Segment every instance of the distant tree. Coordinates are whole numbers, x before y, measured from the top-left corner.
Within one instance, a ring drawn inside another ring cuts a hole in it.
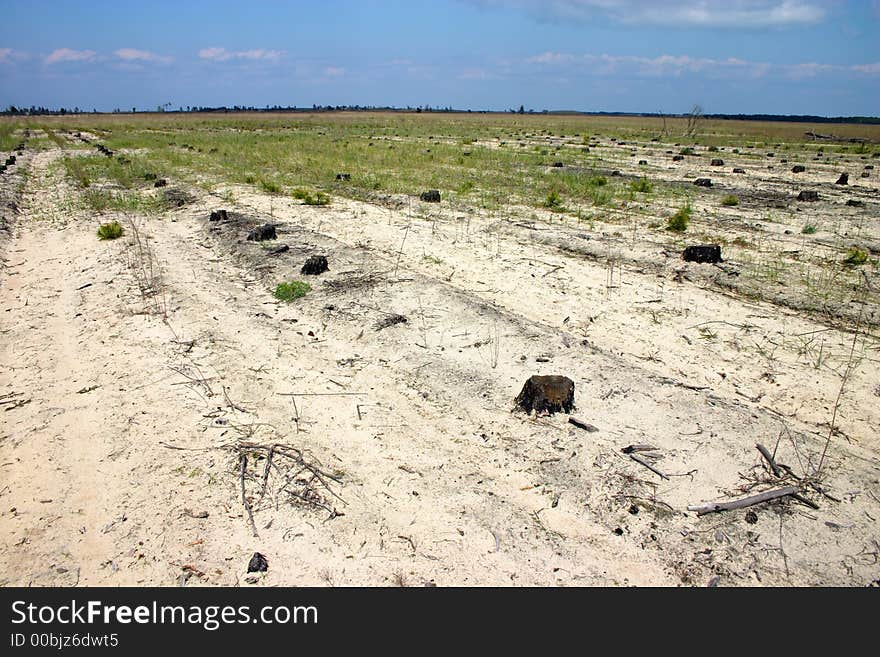
[[[524,106],[522,105],[521,105],[518,111],[519,114],[524,114],[525,112]]]
[[[694,137],[698,134],[705,119],[705,116],[701,105],[695,104],[687,118],[685,136],[690,137]]]

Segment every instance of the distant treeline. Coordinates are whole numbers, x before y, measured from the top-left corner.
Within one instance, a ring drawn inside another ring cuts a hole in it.
[[[22,108],[11,106],[0,112],[4,116],[61,116],[75,114],[168,113],[245,113],[265,112],[278,113],[350,112],[453,113],[570,115],[591,116],[624,116],[658,118],[687,118],[688,114],[641,113],[625,112],[595,112],[572,110],[526,110],[523,106],[505,111],[460,109],[424,106],[412,107],[344,105],[313,105],[309,107],[283,106],[278,105],[261,107],[235,105],[231,107],[183,106],[173,109],[167,103],[152,110],[133,108],[129,110],[115,109],[111,112],[99,112],[95,109],[65,108],[30,107]],[[809,115],[737,114],[704,114],[706,119],[833,124],[863,124],[880,125],[880,117],[850,116],[829,117]]]

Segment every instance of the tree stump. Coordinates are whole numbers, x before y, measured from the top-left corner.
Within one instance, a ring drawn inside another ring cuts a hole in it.
[[[159,179],[154,182],[154,187],[157,188],[165,187],[167,185],[167,181],[164,179]]]
[[[310,275],[318,275],[324,272],[328,271],[328,262],[326,256],[320,255],[316,256],[310,256],[301,268],[301,274]]]
[[[641,166],[645,166],[649,163],[645,160],[640,160],[638,164]]]
[[[842,173],[838,179],[835,184],[840,185],[848,185],[848,174],[846,173]]]
[[[721,245],[693,245],[685,248],[682,256],[684,260],[688,262],[705,263],[715,263],[722,262],[721,249]]]
[[[336,181],[350,181],[351,177],[352,176],[348,173],[337,173],[335,177]]]
[[[854,199],[850,199],[846,201],[846,206],[851,207],[863,207],[864,203],[860,200]]]
[[[257,572],[264,572],[268,570],[268,561],[261,553],[255,552],[249,562],[247,570],[248,573]]]
[[[694,185],[704,187],[712,187],[712,183],[711,179],[705,178],[699,178],[694,181]]]
[[[535,375],[529,378],[514,402],[523,410],[528,413],[534,411],[539,414],[543,413],[551,415],[557,412],[570,412],[574,406],[574,382],[567,377],[558,375],[543,376]]]
[[[792,173],[801,173],[806,171],[805,166],[801,165],[795,165],[792,169]]]
[[[672,162],[677,162],[685,160],[683,155],[674,155],[672,159],[674,161]]]
[[[724,161],[721,159],[715,158],[717,159],[712,159],[710,162],[710,166],[724,166]]]
[[[435,203],[439,203],[441,199],[439,190],[432,189],[421,193],[420,199],[425,202]]]
[[[817,191],[807,190],[803,190],[798,194],[797,201],[813,202],[819,200],[819,195]]]
[[[224,209],[212,211],[209,219],[211,221],[227,221],[228,219],[227,211]]]
[[[742,168],[734,168],[733,171],[733,173],[738,174],[744,174],[746,173],[744,169]]]
[[[273,240],[277,238],[275,225],[266,223],[265,225],[254,228],[248,233],[247,240],[250,241],[263,241],[272,239]]]

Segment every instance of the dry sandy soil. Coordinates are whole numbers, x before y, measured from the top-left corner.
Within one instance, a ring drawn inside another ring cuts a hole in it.
[[[309,207],[246,187],[232,188],[234,204],[192,187],[192,201],[161,216],[117,216],[128,229],[125,239],[99,242],[94,232],[102,220],[75,204],[77,193],[53,164],[61,149],[25,153],[2,187],[11,229],[3,240],[0,274],[0,546],[0,583],[7,585],[720,585],[867,585],[880,578],[880,480],[877,345],[869,336],[835,328],[790,308],[723,294],[707,282],[724,270],[658,253],[656,246],[561,224],[549,215],[522,223],[402,198],[381,204],[335,198],[330,207]],[[563,374],[575,380],[575,416],[599,429],[591,433],[568,423],[566,414],[538,418],[514,410],[514,397],[532,374]],[[786,498],[740,510],[697,516],[688,505],[737,498],[805,479],[803,501]],[[139,260],[130,220],[155,258],[162,293],[145,299],[130,264]],[[309,279],[313,292],[287,305],[271,296],[276,282]],[[298,269],[314,253],[328,256],[330,272],[303,278]],[[246,242],[247,229],[266,222],[277,224],[276,242]],[[620,451],[633,443],[657,448],[646,456],[664,479]],[[765,444],[790,470],[775,478],[755,447]],[[255,550],[267,557],[268,572],[248,576],[245,568]],[[828,452],[817,476],[842,380],[849,368]],[[821,335],[819,363],[802,345]],[[228,209],[229,221],[210,222],[209,213]],[[242,480],[254,525],[242,500]]]

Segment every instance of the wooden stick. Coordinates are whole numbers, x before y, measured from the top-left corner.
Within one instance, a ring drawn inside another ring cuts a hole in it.
[[[669,480],[669,477],[654,467],[645,460],[636,454],[630,452],[630,458],[643,466],[647,468],[662,478],[662,479]]]
[[[766,501],[798,493],[799,489],[794,486],[787,486],[782,488],[770,490],[753,496],[725,502],[715,502],[688,506],[688,510],[697,512],[698,516],[710,513],[745,508]]]
[[[575,417],[570,416],[568,421],[575,426],[589,432],[596,432],[600,430],[598,428]]]
[[[775,460],[768,450],[761,444],[757,442],[756,447],[767,462],[771,468],[773,472],[776,477],[781,477],[781,471],[780,467],[776,464]]]
[[[246,497],[245,490],[245,473],[247,465],[247,456],[243,452],[241,455],[241,462],[240,477],[242,500],[245,507],[248,513],[249,521],[252,529],[253,537],[259,537],[255,523],[251,506]]]

